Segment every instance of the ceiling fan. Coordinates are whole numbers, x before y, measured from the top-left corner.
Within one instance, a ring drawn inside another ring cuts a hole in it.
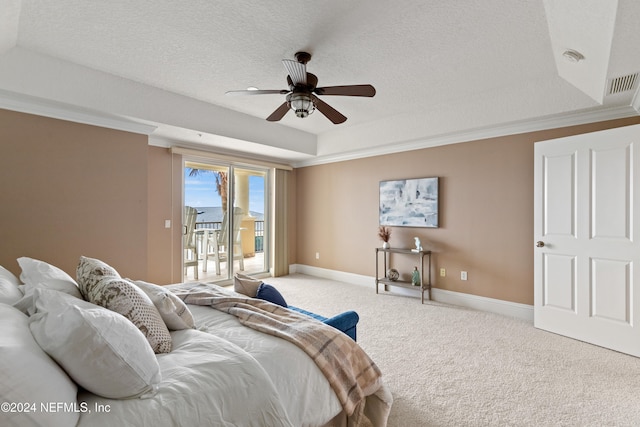
[[[287,79],[289,89],[275,90],[239,90],[226,92],[227,95],[246,95],[279,94],[286,95],[286,101],[275,110],[266,120],[271,121],[280,121],[290,109],[294,111],[297,117],[304,118],[317,109],[336,125],[344,122],[348,119],[339,112],[316,96],[317,95],[359,96],[366,97],[373,97],[376,92],[374,87],[368,84],[360,85],[352,85],[317,87],[318,79],[315,75],[306,71],[306,65],[311,58],[311,54],[304,52],[297,52],[295,56],[296,60],[282,59],[283,64],[288,74]]]

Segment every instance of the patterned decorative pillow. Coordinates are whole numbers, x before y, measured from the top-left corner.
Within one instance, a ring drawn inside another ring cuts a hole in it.
[[[172,341],[169,331],[156,307],[147,295],[139,288],[132,283],[120,277],[116,270],[101,261],[85,257],[81,257],[77,272],[79,285],[85,299],[90,302],[121,314],[131,321],[145,336],[155,353],[167,353],[171,351]]]
[[[193,316],[184,301],[169,291],[158,285],[142,281],[133,281],[134,284],[147,294],[158,310],[162,318],[169,330],[177,330],[190,329],[195,327]]]
[[[99,305],[122,315],[131,321],[145,336],[155,353],[167,353],[171,351],[172,345],[172,338],[156,307],[146,294],[132,283],[122,278],[105,277],[87,290],[88,300],[94,304]]]
[[[76,278],[80,289],[86,300],[86,292],[104,277],[114,277],[119,278],[121,277],[117,271],[112,267],[100,260],[83,256],[81,256],[76,272]]]

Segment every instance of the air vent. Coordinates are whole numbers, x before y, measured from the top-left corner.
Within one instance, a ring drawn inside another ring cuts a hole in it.
[[[631,74],[612,79],[609,82],[607,95],[612,95],[632,90],[636,88],[638,81],[639,73],[635,73]]]

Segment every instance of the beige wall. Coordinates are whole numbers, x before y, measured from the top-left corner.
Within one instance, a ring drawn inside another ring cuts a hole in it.
[[[376,236],[378,221],[378,184],[380,180],[437,176],[441,178],[440,229],[394,228],[391,243],[395,247],[411,246],[416,235],[435,252],[434,269],[447,268],[447,278],[434,277],[435,287],[528,304],[533,303],[533,142],[540,140],[638,123],[638,118],[550,131],[525,134],[304,168],[294,170],[290,184],[289,235],[290,262],[370,276],[374,275],[374,247],[381,245]],[[18,275],[17,257],[26,256],[42,259],[60,267],[73,276],[80,254],[100,258],[115,266],[123,275],[163,284],[180,282],[182,177],[181,158],[162,148],[148,146],[146,136],[8,111],[0,110],[0,264]],[[407,275],[415,262],[407,260],[396,265]],[[463,269],[469,272],[469,281],[460,281],[459,272]],[[166,229],[163,222],[172,220],[172,229]]]
[[[163,284],[176,283],[182,280],[181,262],[182,218],[182,156],[170,154],[166,148],[150,147],[146,136],[4,110],[0,111],[0,264],[17,275],[21,271],[15,259],[25,256],[41,259],[62,268],[73,277],[80,255],[99,258],[111,264],[124,276]],[[165,228],[165,220],[171,221],[171,228]]]
[[[149,185],[148,196],[148,281],[159,284],[177,283],[182,281],[180,259],[179,255],[171,257],[173,253],[180,253],[181,245],[181,214],[180,207],[182,203],[182,189],[181,172],[182,158],[178,155],[172,155],[166,148],[154,147],[149,146],[148,151],[148,181]],[[165,220],[171,221],[172,228],[165,228]]]
[[[379,180],[440,176],[440,229],[393,227],[390,243],[394,247],[413,247],[413,236],[420,237],[424,247],[434,252],[433,273],[434,287],[525,304],[533,304],[533,142],[574,134],[638,123],[638,118],[516,135],[323,165],[296,169],[296,204],[297,210],[296,263],[369,276],[375,275],[375,247],[382,245],[377,236],[378,218]],[[415,264],[414,260],[398,256],[393,265],[407,277]],[[468,271],[468,281],[460,281],[461,270]],[[441,267],[446,269],[446,278],[435,274]],[[317,251],[321,258],[314,258]]]
[[[15,258],[26,256],[44,260],[61,268],[74,277],[80,255],[100,258],[113,265],[124,275],[143,278],[147,275],[147,209],[148,189],[147,160],[148,152],[147,137],[129,133],[3,110],[0,110],[0,263],[15,274],[21,272]]]

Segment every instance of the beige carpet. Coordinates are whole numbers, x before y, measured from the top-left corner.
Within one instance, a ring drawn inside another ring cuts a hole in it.
[[[640,359],[535,329],[530,323],[508,317],[431,302],[421,305],[419,298],[398,296],[388,293],[375,294],[374,285],[369,288],[303,275],[295,274],[290,276],[264,279],[278,288],[289,303],[329,317],[351,308],[359,313],[358,342],[380,367],[395,399],[389,422],[390,427],[435,426],[640,426]]]

